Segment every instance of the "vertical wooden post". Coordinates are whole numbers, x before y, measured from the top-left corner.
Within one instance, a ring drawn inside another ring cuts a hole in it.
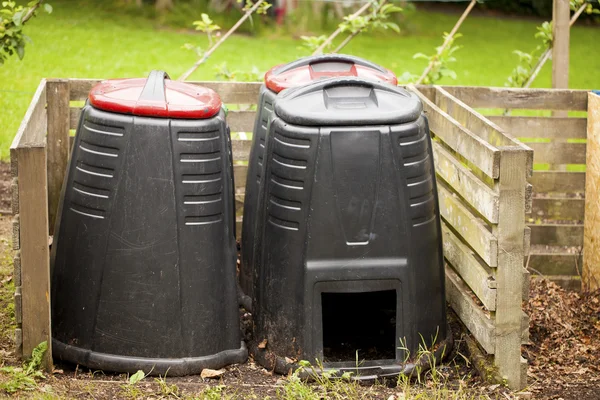
[[[518,147],[502,147],[501,152],[499,181],[497,184],[500,195],[499,214],[499,223],[494,229],[494,233],[498,240],[498,265],[496,273],[497,294],[495,320],[496,326],[496,336],[495,363],[501,376],[507,380],[508,385],[511,389],[520,390],[526,385],[525,379],[522,373],[521,352],[521,334],[524,249],[526,189],[526,180],[528,164],[528,152]]]
[[[48,243],[48,205],[47,201],[46,148],[41,147],[24,147],[17,149],[18,162],[20,242],[22,310],[22,321],[23,353],[24,357],[29,357],[36,346],[45,341],[49,344],[44,360],[44,367],[49,372],[52,368],[50,300],[49,248]]]
[[[51,80],[47,82],[46,96],[47,94],[47,116],[48,120],[47,145],[47,172],[48,194],[49,228],[49,233],[52,234],[57,213],[61,190],[68,162],[70,146],[69,145],[69,127],[70,123],[69,106],[69,85],[68,80]]]
[[[582,285],[584,290],[594,290],[600,288],[600,202],[598,202],[597,194],[600,189],[600,95],[589,92],[588,103],[586,173],[585,217],[584,222],[584,241],[583,262]]]
[[[553,40],[552,57],[553,61],[552,74],[552,82],[553,88],[568,88],[569,76],[569,52],[570,30],[570,4],[569,0],[553,0]]]

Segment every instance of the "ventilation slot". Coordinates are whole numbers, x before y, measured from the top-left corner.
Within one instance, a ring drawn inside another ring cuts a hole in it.
[[[113,136],[122,137],[125,131],[123,127],[104,125],[93,123],[88,120],[84,124],[84,129],[92,133],[108,136]]]
[[[104,189],[96,188],[85,185],[75,181],[73,183],[73,190],[74,190],[84,195],[95,197],[109,199],[109,191]]]
[[[304,182],[296,180],[292,180],[281,177],[275,174],[272,174],[271,181],[277,185],[278,185],[285,188],[295,190],[303,190],[303,186]]]
[[[211,131],[209,132],[177,132],[177,140],[183,142],[207,141],[219,140],[219,131]]]
[[[184,204],[189,205],[202,205],[215,203],[220,202],[222,199],[220,192],[215,194],[205,195],[188,195],[184,196]]]
[[[105,217],[104,218],[105,211],[103,210],[95,209],[83,206],[75,203],[71,203],[71,205],[70,209],[74,212],[78,214],[97,219],[104,219]]]
[[[275,141],[285,146],[296,148],[301,148],[306,149],[310,148],[310,140],[306,139],[301,139],[288,137],[281,134],[278,131],[274,137]]]
[[[189,163],[201,163],[208,162],[217,161],[221,159],[220,154],[220,150],[215,152],[205,153],[184,153],[180,155],[180,162]]]
[[[104,146],[95,144],[82,140],[81,141],[79,147],[84,152],[96,155],[115,158],[118,157],[119,149]]]
[[[325,362],[344,362],[360,360],[392,360],[396,358],[396,347],[400,345],[396,330],[396,291],[392,290],[356,293],[321,293],[322,314],[323,350]]]
[[[76,166],[77,170],[89,175],[102,177],[109,178],[114,178],[114,170],[90,165],[79,161]]]
[[[270,203],[276,206],[287,210],[296,211],[300,211],[301,209],[301,203],[297,201],[286,200],[274,195],[271,195],[270,199]]]
[[[307,161],[305,160],[298,160],[287,158],[276,153],[273,153],[273,161],[278,164],[285,167],[297,169],[303,169],[303,170],[307,168]]]
[[[185,217],[185,225],[190,226],[196,226],[209,225],[217,223],[222,221],[222,213],[215,214],[206,216],[191,216]]]
[[[222,179],[220,171],[219,173],[207,174],[182,174],[182,183],[187,184],[194,184],[211,183],[220,181]]]
[[[271,224],[275,226],[286,230],[297,231],[299,230],[299,223],[293,221],[285,220],[278,218],[274,216],[270,215],[268,220],[270,224]]]

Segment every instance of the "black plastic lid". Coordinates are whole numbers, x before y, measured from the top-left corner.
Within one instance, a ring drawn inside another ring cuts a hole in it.
[[[401,124],[417,120],[422,113],[423,107],[417,96],[403,89],[386,84],[358,78],[332,78],[320,80],[304,86],[285,90],[279,96],[275,105],[275,113],[286,122],[293,124],[307,126],[344,126]]]

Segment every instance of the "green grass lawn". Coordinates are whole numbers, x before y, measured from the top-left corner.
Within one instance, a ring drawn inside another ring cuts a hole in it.
[[[0,156],[5,160],[8,156],[8,149],[38,82],[44,77],[113,78],[146,76],[151,69],[164,69],[175,79],[194,63],[196,55],[181,48],[184,43],[191,42],[205,45],[204,37],[191,33],[156,28],[152,21],[139,17],[115,14],[88,6],[75,6],[64,0],[53,0],[54,14],[42,15],[27,26],[27,33],[34,42],[27,46],[24,61],[13,59],[0,68]],[[463,47],[457,54],[458,61],[455,65],[459,80],[447,80],[441,83],[473,85],[502,86],[518,59],[511,52],[516,49],[528,51],[538,45],[533,36],[540,21],[485,17],[470,17],[460,30],[465,36],[458,41]],[[431,53],[441,42],[442,33],[451,29],[459,16],[428,12],[411,13],[402,35],[371,35],[357,37],[344,51],[348,53],[368,58],[389,68],[399,74],[408,71],[417,74],[426,66],[424,60],[413,60],[412,55],[417,52]],[[259,37],[233,36],[190,78],[196,80],[214,80],[216,64],[227,62],[230,68],[249,72],[254,65],[261,71],[265,71],[272,66],[308,54],[298,48],[302,43],[288,35],[271,32]],[[572,88],[600,88],[600,57],[596,52],[600,37],[600,28],[576,27],[571,32],[571,60],[570,83]],[[551,67],[549,63],[536,82],[536,87],[549,87]]]

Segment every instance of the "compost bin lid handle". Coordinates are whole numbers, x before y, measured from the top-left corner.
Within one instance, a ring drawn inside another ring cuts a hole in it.
[[[157,70],[153,70],[149,75],[146,83],[139,97],[138,102],[150,102],[157,103],[166,104],[166,96],[165,79],[170,79],[169,75],[164,71]]]

